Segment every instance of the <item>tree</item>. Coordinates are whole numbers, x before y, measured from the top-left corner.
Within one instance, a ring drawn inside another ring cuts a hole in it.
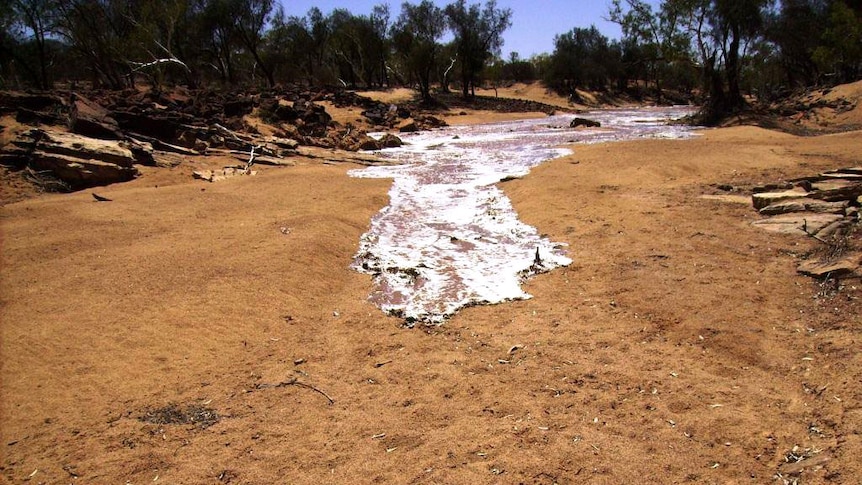
[[[661,7],[665,10],[674,10],[680,19],[680,26],[696,46],[696,51],[699,57],[698,63],[702,68],[702,84],[707,95],[706,103],[701,112],[702,122],[710,124],[743,108],[746,103],[742,95],[740,82],[747,50],[762,37],[765,13],[770,0],[667,0]]]
[[[56,3],[58,11],[57,34],[61,36],[85,66],[93,80],[94,85],[105,85],[114,89],[119,89],[129,86],[132,81],[132,68],[126,61],[142,50],[130,41],[135,30],[134,19],[137,13],[129,9],[133,5],[121,0],[60,0]]]
[[[164,0],[157,4],[153,2],[143,2],[138,5],[136,11],[130,11],[126,16],[133,27],[124,43],[127,47],[124,61],[132,67],[132,73],[143,73],[148,75],[157,90],[172,72],[182,72],[184,79],[192,85],[196,85],[197,81],[193,76],[190,66],[174,54],[174,48],[193,36],[184,21],[186,20],[190,6],[188,0]]]
[[[479,76],[488,60],[495,55],[499,55],[503,42],[502,35],[505,30],[511,26],[512,9],[497,9],[495,0],[489,0],[483,8],[480,4],[473,4],[467,7],[466,0],[456,0],[456,2],[447,6],[445,12],[449,26],[455,38],[454,42],[457,47],[457,54],[460,65],[462,91],[465,98],[475,94],[474,90]]]
[[[50,36],[55,28],[56,18],[53,0],[11,0],[9,16],[10,40],[18,36],[17,49],[8,52],[25,70],[36,86],[42,89],[49,89],[53,83],[50,68],[51,58],[50,48],[52,44]]]
[[[273,5],[273,0],[230,0],[229,11],[233,17],[233,27],[236,34],[241,43],[253,57],[256,67],[260,67],[270,87],[275,85],[272,69],[264,60],[261,55],[261,51],[264,35],[264,31],[269,21]],[[209,0],[214,2],[219,0]]]
[[[666,2],[658,12],[654,12],[651,5],[644,0],[613,0],[610,12],[610,19],[620,25],[625,39],[638,45],[640,54],[637,62],[644,64],[647,76],[654,82],[657,96],[660,100],[663,94],[663,82],[666,77],[673,75],[669,72],[673,66],[689,61],[688,49],[689,39],[680,28],[681,12],[672,2]]]
[[[599,90],[605,89],[608,83],[608,71],[606,67],[612,53],[607,38],[601,34],[594,25],[589,28],[576,28],[564,34],[556,36],[554,40],[555,50],[551,57],[550,64],[545,79],[548,85],[560,93],[577,100],[576,88],[583,87]]]
[[[389,54],[389,43],[388,34],[390,18],[390,13],[388,4],[382,4],[374,6],[369,20],[370,20],[373,36],[370,41],[370,47],[373,59],[377,65],[376,69],[379,74],[379,82],[381,86],[385,84],[389,86],[389,80],[387,66],[387,61]],[[369,82],[371,76],[369,72]]]
[[[332,29],[332,37],[330,43],[330,47],[340,68],[342,79],[347,78],[350,82],[351,87],[355,87],[358,80],[367,86],[372,86],[378,71],[381,85],[385,76],[386,39],[385,35],[388,24],[388,6],[376,6],[370,16],[356,16],[343,9],[336,9],[330,15],[330,22]]]
[[[849,82],[857,79],[862,73],[862,17],[842,1],[834,1],[829,9],[828,21],[821,37],[821,43],[815,50],[813,56],[814,60],[821,69],[830,74],[835,78],[834,82]]]
[[[536,79],[536,75],[534,65],[529,61],[521,59],[518,52],[512,52],[509,57],[509,61],[504,63],[501,75],[503,79],[518,82],[528,82]]]
[[[818,75],[818,68],[812,57],[814,52],[817,47],[826,19],[823,11],[810,0],[782,0],[780,11],[768,16],[765,28],[766,37],[777,49],[776,60],[784,71],[787,83],[791,86],[802,86],[815,82]]]
[[[425,102],[431,102],[430,88],[433,73],[438,61],[438,56],[441,48],[439,41],[445,30],[445,19],[444,12],[429,0],[423,0],[420,4],[414,5],[407,3],[403,3],[401,12],[392,28],[391,36],[394,48],[401,61],[408,71],[418,84],[420,93]]]

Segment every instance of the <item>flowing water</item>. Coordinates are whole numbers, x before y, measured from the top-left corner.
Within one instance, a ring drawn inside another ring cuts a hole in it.
[[[539,119],[455,127],[404,135],[405,146],[381,151],[380,155],[397,161],[396,165],[382,165],[351,171],[352,177],[393,178],[389,205],[373,217],[369,231],[363,235],[353,265],[356,270],[373,275],[375,287],[370,299],[386,313],[402,317],[410,327],[415,323],[439,324],[463,307],[478,304],[490,304],[531,297],[519,287],[526,277],[572,263],[564,244],[550,241],[534,228],[519,221],[510,201],[496,185],[499,181],[526,175],[531,168],[547,160],[571,154],[570,150],[558,146],[575,143],[593,143],[644,138],[685,138],[691,136],[691,127],[666,123],[691,113],[688,107],[595,111],[582,116],[601,122],[601,129],[569,129],[573,114]]]

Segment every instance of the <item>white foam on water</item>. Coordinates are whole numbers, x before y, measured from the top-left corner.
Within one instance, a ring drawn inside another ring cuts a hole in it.
[[[404,146],[378,153],[402,163],[397,165],[376,166],[350,171],[352,177],[393,178],[389,205],[372,218],[370,229],[362,237],[352,268],[373,275],[375,287],[370,299],[385,312],[404,318],[410,327],[416,322],[439,324],[463,307],[478,304],[491,304],[532,297],[519,287],[526,277],[572,263],[562,243],[555,243],[540,235],[536,229],[519,221],[509,200],[496,184],[502,180],[526,175],[531,168],[547,160],[571,154],[571,150],[555,147],[572,143],[592,143],[648,137],[681,138],[691,136],[690,127],[666,124],[670,120],[692,113],[689,107],[597,111],[584,115],[603,124],[599,129],[573,129],[568,127],[573,115],[479,125],[453,127],[403,135]]]

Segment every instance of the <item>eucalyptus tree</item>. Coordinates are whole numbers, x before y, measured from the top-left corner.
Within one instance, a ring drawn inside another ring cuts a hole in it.
[[[465,0],[457,0],[445,7],[445,12],[449,27],[454,36],[461,76],[462,91],[465,98],[475,94],[475,88],[480,74],[488,61],[500,53],[503,42],[502,33],[512,25],[512,9],[498,9],[495,0],[488,0],[483,7],[481,4],[473,4],[468,7]]]
[[[132,85],[132,67],[127,61],[131,55],[140,49],[130,41],[135,28],[133,4],[119,0],[59,0],[56,4],[58,16],[56,33],[71,47],[73,52],[84,65],[95,85],[102,85],[116,89]]]
[[[273,7],[273,0],[229,0],[231,13],[233,18],[233,28],[240,43],[254,59],[255,66],[261,69],[270,87],[275,85],[272,68],[263,58],[261,54],[264,35],[270,20]],[[210,0],[212,2],[223,1],[225,0]]]
[[[745,105],[741,87],[741,78],[748,55],[764,36],[764,18],[773,0],[665,0],[655,12],[649,3],[643,0],[613,0],[609,17],[622,26],[625,37],[636,41],[643,61],[656,64],[650,70],[660,93],[664,74],[657,67],[673,67],[680,72],[687,66],[700,66],[703,90],[707,95],[705,117],[713,121],[730,112],[736,111]]]
[[[369,61],[366,66],[367,71],[366,76],[369,82],[372,82],[373,73],[377,72],[379,85],[389,85],[389,80],[387,68],[387,61],[389,57],[391,41],[388,37],[388,32],[390,25],[390,12],[388,4],[380,4],[373,7],[372,12],[368,19],[371,31],[371,36],[367,39],[366,47],[369,52]]]
[[[342,79],[347,78],[352,88],[356,86],[357,81],[367,86],[373,85],[376,77],[382,85],[385,74],[386,32],[388,26],[388,6],[376,6],[371,15],[354,15],[343,9],[336,9],[330,14],[329,19],[332,30],[332,35],[329,48],[332,53],[341,73]]]
[[[430,88],[433,74],[438,64],[441,47],[439,41],[445,33],[446,19],[444,12],[430,0],[423,0],[418,6],[406,2],[402,4],[400,13],[391,30],[391,39],[395,52],[402,64],[417,83],[423,100],[427,102],[431,101]]]
[[[646,73],[654,82],[657,96],[661,99],[665,78],[671,75],[671,68],[684,69],[691,65],[689,51],[689,38],[681,27],[684,18],[682,10],[674,2],[665,2],[658,11],[654,11],[651,4],[643,0],[613,0],[609,14],[610,19],[621,26],[624,39],[638,45],[639,56],[636,62],[644,64]]]
[[[856,1],[852,6],[840,0],[831,2],[828,12],[826,26],[820,38],[820,43],[813,53],[813,58],[820,70],[831,76],[834,82],[849,82],[857,80],[862,74],[862,2]]]
[[[56,26],[57,17],[54,0],[5,0],[6,5],[0,14],[3,18],[4,28],[2,48],[8,49],[6,53],[10,61],[14,60],[21,67],[36,86],[42,89],[50,89],[52,82],[52,47],[57,43],[52,41],[51,36]]]
[[[600,33],[594,25],[589,28],[576,28],[566,33],[556,36],[554,40],[555,49],[551,57],[545,79],[550,86],[559,92],[577,99],[576,87],[584,87],[599,90],[605,89],[609,80],[609,74],[607,66],[611,60],[611,51],[608,39]]]

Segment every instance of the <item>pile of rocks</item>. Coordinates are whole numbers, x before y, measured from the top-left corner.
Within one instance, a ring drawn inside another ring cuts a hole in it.
[[[776,184],[754,187],[752,201],[755,209],[767,218],[755,221],[754,225],[773,232],[808,235],[822,243],[842,250],[834,251],[824,260],[807,260],[799,266],[799,272],[817,277],[862,276],[862,252],[847,245],[846,239],[853,234],[860,219],[860,207],[862,203],[862,167],[852,167],[825,172],[813,177],[802,178],[783,184]]]
[[[51,190],[75,190],[130,180],[139,174],[136,164],[164,166],[175,166],[183,157],[211,153],[230,154],[247,161],[254,150],[256,163],[280,165],[283,158],[294,154],[299,143],[289,137],[260,135],[245,125],[241,117],[251,112],[259,100],[252,96],[239,96],[231,100],[223,96],[179,97],[175,99],[156,94],[134,92],[125,97],[112,93],[95,93],[99,101],[74,93],[64,97],[53,94],[31,93],[0,93],[0,113],[14,113],[17,121],[26,124],[37,124],[43,126],[22,132],[0,151],[0,164],[31,174],[31,179]],[[304,100],[293,104],[300,109],[295,121],[306,126],[328,125],[330,118],[321,107]]]

